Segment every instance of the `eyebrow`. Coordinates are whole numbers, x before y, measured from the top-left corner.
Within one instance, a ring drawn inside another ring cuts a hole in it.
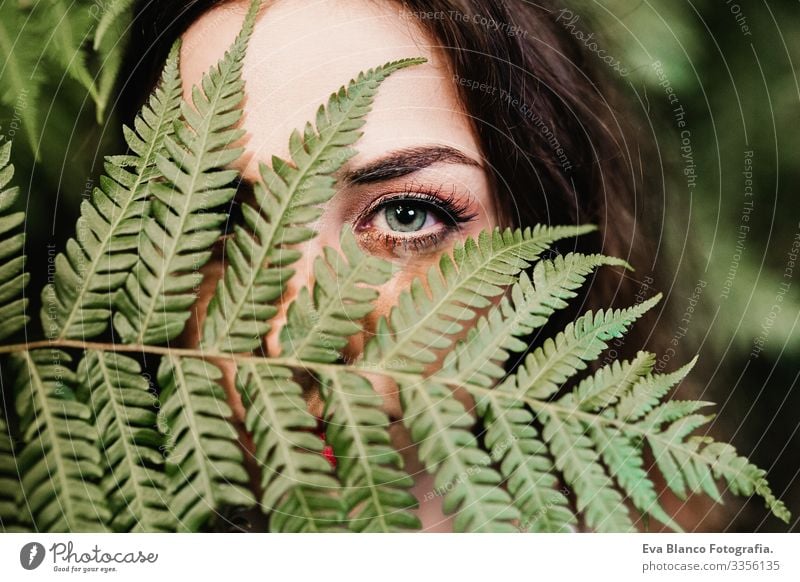
[[[408,175],[438,163],[462,164],[480,167],[480,163],[458,150],[448,146],[420,146],[393,151],[380,158],[361,167],[352,169],[343,174],[342,181],[347,184],[354,185],[369,184],[388,180]]]

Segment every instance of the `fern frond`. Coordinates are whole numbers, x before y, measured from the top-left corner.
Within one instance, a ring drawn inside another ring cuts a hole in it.
[[[216,366],[203,360],[166,355],[162,360],[158,373],[158,382],[162,389],[160,412],[162,429],[167,436],[167,472],[170,507],[181,531],[196,531],[208,522],[218,508],[224,505],[239,506],[251,506],[256,502],[247,487],[248,476],[243,465],[243,454],[237,443],[237,434],[229,420],[232,414],[221,385],[222,372]]]
[[[520,515],[506,491],[500,487],[501,477],[491,465],[491,460],[487,453],[480,448],[470,428],[475,421],[446,386],[426,379],[414,384],[410,383],[399,386],[403,409],[403,422],[409,430],[413,440],[419,447],[419,457],[429,472],[436,475],[435,480],[436,494],[444,493],[443,510],[447,513],[456,513],[454,527],[456,531],[510,532],[517,531],[512,521],[519,520]]]
[[[326,439],[332,445],[337,461],[337,471],[345,487],[343,497],[350,529],[357,532],[387,532],[419,529],[421,525],[417,517],[408,510],[417,507],[417,501],[408,490],[414,484],[413,479],[402,470],[402,457],[391,445],[388,429],[390,422],[382,407],[383,399],[364,377],[352,373],[333,371],[325,375],[328,382],[325,394]]]
[[[600,532],[627,532],[634,531],[634,527],[622,497],[615,488],[610,476],[599,462],[592,441],[586,436],[584,428],[576,419],[552,414],[539,414],[543,426],[542,434],[555,460],[555,465],[563,474],[566,482],[575,493],[577,509],[584,515],[588,526]]]
[[[133,128],[123,127],[123,132],[131,154],[107,157],[105,164],[106,176],[100,176],[100,188],[95,188],[92,200],[81,202],[81,215],[76,225],[77,238],[69,239],[64,253],[59,253],[55,259],[56,271],[55,281],[45,287],[42,294],[43,304],[41,318],[46,335],[50,338],[82,338],[96,336],[105,330],[109,319],[114,296],[139,260],[138,245],[141,228],[149,211],[148,184],[157,175],[156,157],[165,153],[164,139],[172,133],[180,112],[181,88],[178,59],[180,45],[177,41],[172,47],[159,84],[135,119]]]
[[[57,65],[84,88],[96,103],[98,95],[94,80],[87,63],[87,52],[83,49],[89,40],[92,29],[91,23],[90,4],[84,4],[63,0],[45,0],[34,4],[32,20],[42,29],[38,32],[43,35],[44,47],[43,55]]]
[[[90,423],[91,413],[87,406],[75,398],[76,377],[67,366],[70,361],[69,354],[55,349],[15,353],[16,377],[16,405],[24,446],[17,459],[22,476],[22,484],[29,511],[34,517],[37,530],[55,532],[104,531],[110,515],[104,496],[97,483],[103,474],[95,427]]]
[[[589,436],[594,443],[608,469],[626,495],[637,509],[643,514],[649,515],[676,531],[682,531],[679,525],[672,520],[658,502],[658,494],[647,472],[643,467],[644,463],[640,443],[634,443],[620,431],[595,422],[588,427]]]
[[[670,399],[664,402],[652,410],[641,420],[637,423],[637,427],[645,431],[648,431],[659,428],[662,424],[671,422],[694,413],[705,407],[712,406],[712,402],[675,400]]]
[[[645,437],[655,457],[657,465],[666,479],[668,487],[680,498],[685,499],[687,492],[704,492],[718,502],[722,501],[714,479],[724,479],[733,494],[747,496],[757,494],[763,498],[768,509],[778,518],[788,523],[790,519],[790,513],[784,504],[774,496],[765,478],[766,472],[749,462],[747,458],[739,455],[733,445],[716,442],[708,436],[688,436],[691,432],[707,423],[713,416],[707,415],[689,414],[671,422],[666,428],[660,431],[646,433]]]
[[[371,312],[378,293],[375,287],[389,280],[392,269],[391,264],[376,257],[365,255],[359,248],[349,226],[344,226],[340,238],[341,254],[332,248],[326,246],[323,256],[318,258],[314,265],[315,284],[312,297],[306,288],[302,289],[287,311],[287,321],[281,330],[282,356],[318,362],[334,362],[339,358],[341,349],[346,346],[348,337],[362,330],[359,321]]]
[[[518,274],[527,267],[554,241],[592,231],[594,227],[556,227],[538,226],[532,229],[482,232],[477,241],[469,237],[465,243],[454,248],[453,257],[443,255],[438,266],[431,267],[426,278],[428,292],[420,279],[415,279],[409,291],[402,294],[390,314],[388,323],[383,319],[379,325],[377,335],[365,347],[363,359],[379,369],[391,369],[400,363],[405,372],[420,372],[437,358],[436,351],[450,347],[454,341],[453,336],[462,330],[464,322],[474,319],[476,310],[490,306],[490,299],[503,293],[504,287],[514,283]]]
[[[481,317],[466,339],[460,343],[445,359],[441,373],[455,377],[461,382],[467,382],[487,387],[505,376],[506,370],[498,364],[507,361],[510,352],[524,352],[529,346],[519,338],[527,336],[547,322],[549,317],[557,310],[568,307],[567,300],[576,297],[575,291],[583,284],[588,274],[601,265],[628,266],[625,261],[601,255],[584,255],[571,253],[551,260],[543,260],[536,263],[531,278],[523,271],[511,288],[509,300],[506,296],[502,297],[499,304],[491,309],[486,317]]]
[[[25,220],[24,212],[10,212],[18,196],[19,191],[17,187],[8,187],[14,175],[14,167],[10,162],[11,142],[0,143],[0,322],[0,341],[22,329],[29,319],[25,312],[29,299],[20,297],[29,279],[29,274],[24,271],[26,257],[22,252],[24,247],[25,233],[19,231],[19,227]]]
[[[567,406],[571,405],[582,410],[592,411],[604,408],[613,404],[644,377],[651,373],[655,362],[655,355],[647,352],[640,351],[633,360],[626,362],[615,361],[601,368],[592,376],[581,381],[574,391],[564,396],[560,399],[561,404]]]
[[[119,21],[124,15],[130,11],[136,0],[111,0],[105,3],[105,10],[96,27],[93,40],[93,47],[96,51],[100,49],[106,34],[117,25]]]
[[[711,469],[716,479],[724,479],[732,493],[745,496],[758,495],[764,499],[766,507],[778,518],[786,523],[790,523],[791,515],[784,503],[775,497],[766,479],[766,472],[753,464],[745,457],[739,455],[734,447],[730,444],[711,441],[707,438],[693,437],[691,447],[703,445],[699,453],[701,458],[710,463]],[[673,455],[680,459],[681,454],[672,449]]]
[[[342,525],[343,521],[341,500],[336,493],[313,487],[295,487],[289,492],[285,501],[272,514],[270,520],[270,531],[289,533],[312,533],[344,531]]]
[[[210,304],[204,325],[202,346],[208,351],[248,352],[257,348],[270,328],[269,321],[277,311],[270,303],[281,296],[284,286],[293,273],[289,266],[299,259],[299,250],[284,247],[308,240],[316,234],[305,226],[318,218],[322,211],[319,205],[330,199],[335,193],[334,173],[356,153],[352,146],[360,136],[366,114],[370,111],[379,86],[388,76],[401,69],[420,63],[422,59],[403,59],[360,74],[345,87],[330,96],[327,105],[318,109],[315,127],[308,123],[302,134],[296,130],[291,134],[289,145],[293,164],[274,156],[271,168],[265,164],[259,165],[263,182],[256,182],[255,193],[258,209],[243,204],[244,218],[249,231],[239,227],[225,249],[229,264]]]
[[[3,65],[0,69],[0,103],[10,109],[14,115],[24,111],[25,117],[22,127],[31,150],[38,160],[38,145],[41,134],[41,125],[39,117],[39,101],[42,85],[45,79],[42,68],[38,66],[41,55],[40,38],[24,28],[26,20],[17,2],[5,1],[0,3],[0,55]]]
[[[164,144],[168,155],[156,155],[157,168],[167,181],[152,183],[152,216],[145,226],[140,261],[135,265],[118,297],[117,312],[114,317],[115,328],[123,340],[130,343],[163,343],[177,336],[182,331],[196,297],[196,290],[203,278],[200,268],[211,258],[210,248],[220,235],[227,214],[213,210],[232,201],[236,189],[229,186],[239,174],[234,170],[223,169],[239,157],[244,148],[230,146],[244,135],[244,130],[236,127],[242,115],[243,81],[241,76],[246,47],[253,30],[258,1],[250,5],[243,27],[230,50],[202,78],[202,88],[193,87],[191,105],[182,101],[181,111],[187,125],[177,124],[175,134],[165,137]]]
[[[261,503],[265,511],[271,511],[273,531],[322,531],[338,527],[342,519],[342,504],[336,492],[339,485],[329,464],[322,455],[323,442],[312,432],[317,424],[316,419],[308,412],[301,388],[292,378],[292,372],[284,367],[245,362],[238,368],[237,383],[247,408],[246,427],[253,435],[257,458],[261,463],[263,493]]]
[[[11,431],[4,418],[0,415],[0,533],[8,533],[21,529],[22,506],[21,508],[22,492],[17,462],[17,455],[14,449]]]
[[[499,463],[501,473],[515,505],[520,511],[520,530],[524,532],[571,532],[577,523],[563,490],[558,488],[558,480],[546,446],[542,441],[534,425],[534,417],[524,406],[523,401],[500,397],[497,391],[490,391],[476,404],[486,425],[485,443],[494,461]]]
[[[688,364],[669,374],[659,374],[651,373],[638,380],[620,399],[616,407],[616,417],[629,423],[635,421],[658,405],[662,399],[671,389],[685,378],[697,362],[698,357],[696,356]]]
[[[87,392],[105,463],[106,473],[101,485],[112,512],[110,525],[114,531],[139,532],[175,531],[175,523],[167,508],[167,499],[164,470],[163,439],[156,429],[156,409],[157,397],[152,393],[138,363],[130,358],[115,353],[88,351],[78,367],[78,376]]]
[[[132,26],[133,8],[133,0],[121,0],[107,5],[94,33],[93,46],[96,61],[100,65],[96,83],[97,87],[96,108],[96,122],[101,123],[105,118],[109,100],[114,94],[128,45],[128,33]]]
[[[624,309],[589,312],[570,324],[553,339],[547,339],[542,346],[538,348],[527,356],[523,365],[503,383],[504,389],[538,399],[546,399],[556,393],[564,382],[580,371],[586,368],[586,362],[595,360],[607,346],[607,341],[613,338],[622,337],[632,323],[656,304],[661,298],[660,294],[648,300],[629,308]]]

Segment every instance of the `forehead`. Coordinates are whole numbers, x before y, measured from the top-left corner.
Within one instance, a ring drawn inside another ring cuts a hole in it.
[[[479,155],[469,119],[460,105],[453,80],[443,54],[435,48],[435,43],[402,8],[399,2],[367,0],[283,0],[266,4],[260,15],[250,42],[243,72],[247,92],[244,126],[248,133],[246,146],[248,163],[247,175],[256,169],[255,161],[268,160],[271,155],[288,156],[288,137],[292,129],[301,127],[314,117],[316,110],[331,94],[361,71],[401,58],[424,56],[429,62],[397,72],[383,84],[364,128],[365,134],[358,145],[359,155],[352,163],[364,162],[392,149],[430,143],[449,145],[463,150],[470,155]],[[181,69],[186,97],[205,71],[220,58],[236,36],[243,20],[246,3],[234,2],[213,8],[194,23],[184,35],[181,56]]]

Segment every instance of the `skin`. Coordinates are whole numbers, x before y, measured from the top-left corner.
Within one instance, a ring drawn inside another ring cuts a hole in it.
[[[313,262],[325,246],[337,247],[342,226],[352,228],[363,251],[392,261],[396,268],[392,279],[380,288],[373,313],[362,323],[366,332],[353,337],[344,353],[345,358],[356,358],[379,316],[387,314],[399,295],[457,242],[498,224],[494,201],[477,138],[457,94],[447,62],[430,38],[394,3],[363,0],[279,0],[268,5],[259,16],[244,65],[243,74],[247,91],[243,120],[245,153],[238,166],[246,179],[258,180],[258,162],[269,163],[273,154],[289,160],[288,137],[293,129],[302,127],[333,92],[359,72],[400,58],[424,56],[429,62],[395,73],[383,83],[357,145],[358,154],[343,168],[336,194],[315,226],[319,236],[299,246],[303,257],[293,267],[296,272],[279,304],[279,312],[265,341],[268,354],[280,354],[278,336],[288,306],[301,288],[313,285]],[[180,64],[185,98],[213,63],[220,59],[241,27],[247,3],[234,2],[213,9],[197,20],[184,35]],[[425,494],[433,489],[432,479],[421,468],[407,434],[397,420],[402,415],[395,385],[372,377],[393,422],[391,432],[395,446],[404,454],[407,470],[415,476],[420,517],[426,530],[448,530],[450,525],[441,512],[439,497],[423,502]],[[202,313],[218,272],[208,268],[209,281],[198,305],[198,314]],[[308,397],[309,409],[317,415],[322,411],[320,399],[312,392]],[[236,392],[229,390],[235,414],[241,418],[243,411]],[[426,201],[406,200],[410,196],[424,196]],[[399,232],[398,227],[416,230]]]

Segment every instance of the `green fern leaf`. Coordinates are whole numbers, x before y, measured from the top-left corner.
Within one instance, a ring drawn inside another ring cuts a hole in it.
[[[41,31],[44,48],[41,54],[57,65],[84,88],[96,103],[98,95],[93,76],[88,67],[87,62],[88,53],[84,49],[84,45],[88,44],[92,29],[90,7],[89,3],[82,4],[64,0],[41,0],[34,5],[29,18]]]
[[[615,403],[621,396],[625,394],[643,377],[651,373],[655,362],[655,355],[647,352],[640,351],[632,361],[626,362],[615,361],[600,369],[592,376],[584,379],[573,392],[562,397],[559,401],[563,406],[574,406],[580,410],[592,411],[607,407]]]
[[[177,336],[182,331],[196,297],[196,291],[203,277],[200,268],[211,258],[210,248],[220,235],[226,214],[213,210],[230,202],[235,194],[235,188],[227,187],[238,175],[237,171],[224,169],[239,157],[244,148],[230,146],[244,135],[244,130],[236,127],[242,115],[243,83],[241,76],[245,51],[253,29],[258,2],[254,2],[250,7],[240,34],[226,55],[202,77],[202,89],[194,87],[192,94],[193,107],[183,101],[180,108],[187,125],[177,124],[174,136],[166,136],[164,142],[168,155],[156,155],[157,170],[166,178],[167,183],[153,182],[152,217],[145,226],[140,261],[135,265],[118,297],[114,325],[121,338],[128,343],[163,343]]]
[[[599,532],[634,532],[634,527],[622,498],[603,466],[597,460],[597,454],[590,439],[586,436],[583,426],[576,420],[567,416],[563,418],[554,414],[539,414],[544,426],[542,434],[555,460],[556,467],[562,472],[567,483],[575,491],[577,510],[584,514],[587,525]]]
[[[253,435],[257,459],[261,461],[263,494],[261,503],[265,511],[272,511],[272,531],[323,531],[337,528],[341,522],[342,514],[341,499],[334,494],[339,486],[330,466],[322,455],[323,442],[312,432],[318,422],[308,411],[300,386],[292,380],[291,372],[285,368],[249,362],[240,365],[237,376],[237,384],[247,408],[246,427]]]
[[[658,502],[658,495],[653,484],[644,468],[641,446],[634,445],[629,438],[620,432],[598,423],[589,426],[588,434],[602,456],[604,462],[619,485],[637,509],[644,514],[649,515],[676,531],[682,531],[679,525],[672,520]]]
[[[10,1],[0,2],[0,57],[4,65],[0,68],[0,103],[8,107],[12,115],[24,116],[22,127],[30,147],[38,161],[38,145],[41,133],[38,104],[44,75],[39,64],[41,54],[40,37],[25,28],[26,17],[21,13],[18,3]]]
[[[635,424],[641,430],[649,432],[660,427],[663,423],[669,423],[694,413],[705,407],[714,406],[712,402],[696,401],[668,400],[652,410],[640,421]]]
[[[521,401],[501,398],[497,391],[490,391],[478,403],[478,409],[486,425],[485,442],[494,461],[500,463],[500,470],[515,505],[520,511],[520,530],[524,532],[571,532],[577,523],[563,490],[557,489],[558,481],[555,475],[555,469],[546,448],[533,424],[534,418]]]
[[[21,508],[22,492],[16,454],[14,449],[11,431],[4,418],[0,415],[0,532],[5,533],[22,530],[21,523]]]
[[[136,0],[110,0],[105,3],[105,8],[95,30],[93,41],[93,47],[96,51],[100,50],[108,32],[118,27],[121,21],[128,24],[124,16],[130,12]]]
[[[167,437],[167,463],[168,491],[171,502],[170,509],[178,522],[178,529],[182,531],[196,531],[206,524],[221,506],[251,506],[256,502],[247,488],[248,476],[243,465],[243,454],[237,443],[237,434],[229,420],[233,414],[227,403],[223,387],[218,383],[223,375],[217,367],[203,360],[169,355],[163,358],[158,373],[158,382],[162,389],[160,410],[161,426]]]
[[[438,266],[431,267],[426,279],[430,294],[419,279],[415,279],[409,291],[401,294],[396,307],[392,309],[389,319],[390,325],[384,320],[379,324],[377,335],[366,345],[363,358],[370,366],[380,369],[400,369],[407,372],[420,372],[438,357],[435,351],[449,348],[454,340],[453,336],[462,330],[464,322],[474,318],[476,310],[491,306],[490,298],[503,294],[504,287],[514,283],[518,274],[527,267],[554,241],[592,231],[594,227],[538,227],[531,229],[482,232],[477,242],[469,237],[462,246],[455,247],[452,257],[443,254]]]
[[[109,100],[113,95],[128,45],[127,34],[131,27],[133,0],[112,1],[106,8],[95,29],[93,41],[93,47],[99,67],[97,78],[96,119],[99,124],[104,120]]]
[[[667,481],[667,486],[680,498],[685,499],[687,492],[704,492],[717,502],[721,502],[721,497],[714,480],[723,478],[732,492],[737,495],[758,495],[763,498],[768,509],[778,518],[788,523],[791,515],[785,505],[775,497],[766,480],[766,472],[749,462],[746,457],[739,456],[734,447],[726,443],[719,443],[706,436],[687,436],[692,432],[709,421],[714,416],[695,414],[689,414],[673,421],[661,431],[644,433],[660,469]]]
[[[156,429],[156,399],[137,362],[127,357],[112,353],[89,351],[79,365],[78,375],[87,392],[106,465],[106,475],[101,484],[113,514],[110,524],[114,531],[141,532],[175,531],[175,523],[167,509],[163,454],[160,449],[163,445],[163,439]]]
[[[749,462],[747,458],[739,455],[731,444],[714,442],[707,438],[692,437],[687,444],[688,452],[694,455],[699,453],[700,459],[693,457],[694,465],[709,464],[715,479],[725,479],[730,490],[737,495],[749,496],[755,494],[761,496],[764,500],[767,508],[777,517],[786,523],[790,523],[791,515],[784,503],[776,498],[772,492],[765,477],[766,472]],[[678,448],[672,447],[671,453],[680,459],[685,458],[686,454],[678,452]]]
[[[441,373],[456,377],[462,382],[488,387],[505,376],[506,370],[497,363],[505,362],[509,357],[509,352],[522,352],[528,349],[528,344],[518,338],[530,335],[534,329],[541,327],[555,311],[568,306],[567,300],[576,296],[575,290],[583,284],[588,274],[601,265],[628,266],[624,261],[601,255],[582,255],[573,253],[550,260],[543,260],[536,263],[532,279],[523,271],[510,290],[511,302],[505,296],[501,298],[500,303],[492,308],[486,317],[481,317],[464,342],[459,343],[456,349],[446,357]]]
[[[391,264],[375,257],[365,255],[359,248],[348,225],[343,230],[339,241],[343,254],[329,247],[325,247],[323,257],[318,258],[314,266],[315,284],[312,298],[307,289],[302,289],[287,311],[287,322],[281,330],[282,356],[318,362],[335,362],[340,356],[340,350],[346,346],[348,337],[360,331],[363,327],[357,322],[372,311],[374,300],[379,296],[375,287],[389,280],[392,269]]]
[[[76,383],[75,374],[65,366],[71,361],[69,355],[57,349],[15,353],[14,360],[17,367],[16,382],[16,405],[24,446],[18,457],[24,495],[38,531],[59,532],[104,531],[110,515],[104,496],[97,483],[103,474],[95,427],[90,423],[91,413],[88,407],[76,399],[74,389]]]
[[[444,492],[443,510],[447,513],[456,513],[454,527],[456,531],[510,532],[518,531],[512,522],[521,518],[507,492],[500,487],[501,477],[491,465],[491,459],[480,447],[469,429],[475,421],[446,386],[427,380],[400,385],[401,400],[403,407],[403,422],[409,430],[413,441],[419,445],[419,457],[428,471],[435,474],[435,493]]]
[[[626,309],[588,312],[569,325],[553,339],[547,339],[543,345],[528,355],[523,365],[502,384],[506,390],[538,399],[546,399],[556,393],[564,382],[581,370],[586,369],[586,361],[593,361],[607,346],[608,340],[622,336],[633,322],[657,303],[662,298],[660,294],[635,306]]]
[[[630,388],[629,392],[621,397],[616,409],[616,416],[621,420],[628,422],[635,421],[658,405],[663,397],[677,384],[685,378],[697,362],[697,356],[687,364],[671,374],[649,374],[639,380]]]
[[[254,189],[259,210],[244,204],[244,219],[250,231],[238,228],[226,248],[229,265],[209,306],[203,333],[203,347],[208,351],[248,352],[258,348],[277,309],[269,303],[281,296],[285,284],[293,273],[288,267],[299,258],[299,251],[284,246],[302,242],[315,236],[314,231],[304,226],[319,218],[322,211],[319,205],[330,199],[335,193],[334,173],[356,153],[352,146],[358,139],[379,87],[388,76],[401,69],[420,63],[423,59],[404,59],[363,73],[330,97],[326,107],[320,106],[316,118],[316,126],[307,124],[302,134],[295,129],[289,143],[293,164],[274,156],[271,168],[264,164],[259,165],[263,183],[257,182]]]
[[[0,242],[0,294],[0,319],[3,323],[0,327],[0,341],[22,329],[30,318],[25,313],[28,302],[28,298],[20,298],[29,278],[29,274],[24,271],[26,257],[23,253],[25,234],[17,231],[25,219],[24,212],[10,212],[18,196],[19,191],[17,187],[7,187],[14,176],[14,167],[10,162],[11,142],[0,143]]]
[[[175,43],[167,60],[160,83],[135,120],[133,129],[123,126],[123,132],[132,154],[108,157],[105,166],[107,175],[100,178],[100,188],[95,188],[92,201],[83,201],[76,229],[78,237],[67,242],[66,251],[56,256],[56,278],[43,291],[42,323],[48,338],[80,338],[97,336],[106,329],[114,296],[138,260],[138,249],[141,227],[149,212],[148,185],[157,174],[155,158],[165,152],[164,141],[172,132],[180,111],[181,87],[178,62],[179,43]]]
[[[389,418],[381,408],[383,401],[366,379],[356,374],[333,371],[325,375],[327,381],[325,416],[327,420],[326,439],[331,443],[337,459],[337,471],[345,487],[343,495],[350,529],[357,532],[385,532],[420,529],[421,525],[417,517],[408,511],[417,506],[417,501],[408,490],[414,484],[413,479],[402,470],[402,457],[392,446],[388,430]]]
[[[312,533],[344,531],[341,525],[343,520],[341,499],[333,492],[329,492],[315,487],[295,487],[289,493],[285,501],[272,514],[270,520],[270,531],[274,532],[295,533]]]

